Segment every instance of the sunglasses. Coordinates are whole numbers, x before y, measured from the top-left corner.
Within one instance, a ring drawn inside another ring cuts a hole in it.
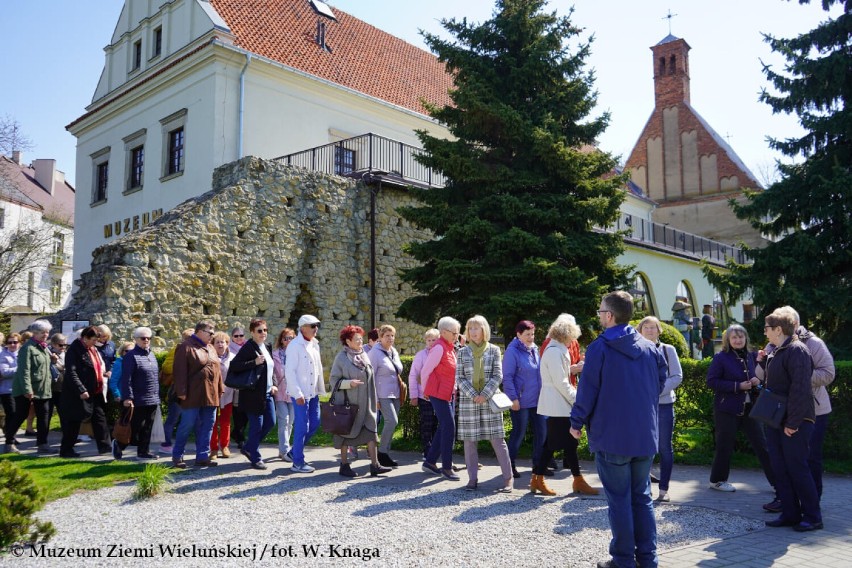
[[[314,323],[316,324],[310,324],[310,326],[312,329],[316,329],[320,328],[320,324],[318,323]]]
[[[259,329],[254,330],[258,333],[267,333],[269,329],[263,328]]]
[[[236,338],[243,338],[246,336],[243,334],[235,334],[231,337]]]
[[[295,339],[295,337],[285,336],[283,339],[283,341],[290,341],[294,339]]]
[[[11,340],[13,341],[7,341],[6,344],[9,345],[19,344],[19,341]]]
[[[151,339],[151,337],[138,337],[137,339],[144,341],[150,341]]]

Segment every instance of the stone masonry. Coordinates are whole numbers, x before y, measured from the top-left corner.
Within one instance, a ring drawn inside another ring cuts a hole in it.
[[[91,271],[83,274],[70,306],[55,316],[55,320],[82,319],[111,326],[116,340],[129,338],[134,327],[144,325],[155,330],[154,348],[166,348],[178,339],[182,330],[202,319],[211,319],[221,331],[239,322],[247,328],[252,317],[263,317],[269,323],[271,343],[284,326],[293,327],[301,313],[314,313],[323,323],[320,337],[327,367],[340,348],[338,331],[351,322],[367,329],[370,322],[370,188],[361,182],[248,157],[215,169],[211,191],[178,205],[151,224],[95,250]],[[398,270],[416,262],[401,250],[407,242],[430,237],[397,215],[397,207],[415,202],[406,190],[385,186],[378,192],[376,238],[377,324],[390,323],[397,328],[396,347],[404,354],[412,354],[421,348],[423,327],[395,317],[396,309],[413,290],[398,277]]]

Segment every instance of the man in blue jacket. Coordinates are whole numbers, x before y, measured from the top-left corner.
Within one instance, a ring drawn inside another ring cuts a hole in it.
[[[656,527],[650,489],[650,469],[658,445],[658,399],[667,378],[667,366],[664,358],[651,342],[645,339],[628,324],[633,312],[633,298],[627,292],[617,291],[604,296],[597,313],[604,332],[587,348],[584,368],[571,414],[571,434],[576,438],[580,437],[583,426],[587,427],[590,452],[594,452],[598,473],[608,501],[608,513],[612,535],[609,551],[613,559],[597,563],[599,567],[658,567],[656,548]]]

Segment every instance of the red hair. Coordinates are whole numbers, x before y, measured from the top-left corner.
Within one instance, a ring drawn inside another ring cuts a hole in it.
[[[347,341],[352,339],[355,334],[359,334],[364,335],[364,331],[361,327],[354,325],[348,325],[342,329],[339,336],[342,344],[345,345]]]

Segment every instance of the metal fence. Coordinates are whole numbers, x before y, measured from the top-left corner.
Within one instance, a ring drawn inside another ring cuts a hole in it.
[[[424,154],[424,150],[408,144],[371,133],[362,135],[276,158],[276,161],[317,171],[339,175],[349,175],[368,172],[390,174],[408,184],[426,187],[442,187],[445,183],[444,176],[419,163],[414,157]]]

